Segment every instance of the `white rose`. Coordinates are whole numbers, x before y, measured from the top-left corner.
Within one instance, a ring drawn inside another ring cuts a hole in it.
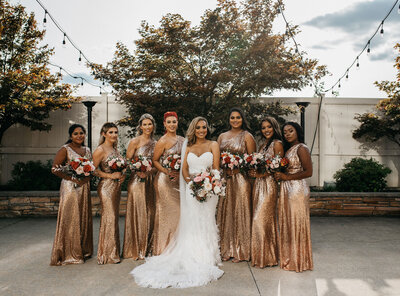
[[[84,167],[80,166],[76,169],[76,173],[79,175],[83,174],[84,172],[83,168]]]
[[[207,181],[204,185],[204,189],[207,191],[211,191],[212,189],[212,184],[208,182],[207,184]]]
[[[203,190],[201,190],[198,192],[198,196],[200,197],[204,197],[206,194],[207,193]]]
[[[146,160],[145,160],[141,162],[143,163],[142,164],[147,167],[149,164],[150,163]]]
[[[213,191],[214,191],[215,194],[217,194],[221,193],[221,188],[219,186],[215,186]]]
[[[175,154],[173,156],[174,159],[178,159],[179,157],[179,155]]]
[[[175,164],[174,169],[177,170],[181,167],[177,164]]]
[[[141,163],[139,162],[135,163],[134,165],[137,169],[141,168]]]

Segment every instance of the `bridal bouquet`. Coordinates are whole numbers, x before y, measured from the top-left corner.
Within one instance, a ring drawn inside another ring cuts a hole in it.
[[[263,173],[266,171],[267,161],[264,154],[255,152],[250,154],[245,154],[243,155],[244,163],[246,170],[250,170],[253,169],[259,172],[259,173]]]
[[[86,158],[82,157],[78,157],[71,160],[68,165],[69,169],[69,171],[73,173],[72,174],[73,177],[78,179],[82,179],[88,176],[95,170],[95,167],[92,161]]]
[[[162,165],[163,167],[168,169],[171,170],[179,171],[181,166],[181,155],[179,154],[170,154],[162,161]]]
[[[236,154],[233,154],[229,152],[225,152],[221,153],[221,167],[225,169],[229,169],[233,170],[235,169],[239,169],[243,168],[243,159],[240,155]]]
[[[208,170],[206,171],[195,175],[189,183],[189,187],[192,189],[192,194],[199,202],[203,202],[207,200],[207,198],[216,197],[221,197],[225,196],[225,180],[221,176],[220,172],[217,170]]]
[[[151,159],[145,156],[139,155],[131,159],[130,168],[131,170],[137,172],[147,172],[151,171],[152,167],[152,163]],[[143,182],[146,180],[144,178],[140,178],[140,181]]]
[[[126,160],[124,158],[117,156],[110,155],[106,160],[106,162],[113,172],[122,172],[127,166]]]
[[[281,155],[276,155],[276,156],[271,158],[267,160],[267,166],[268,170],[272,173],[278,172],[282,172],[288,167],[289,163],[289,162],[288,158],[284,157],[279,156]]]

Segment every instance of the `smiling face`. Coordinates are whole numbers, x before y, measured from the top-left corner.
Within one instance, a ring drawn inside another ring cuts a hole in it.
[[[108,129],[103,135],[106,141],[113,143],[117,142],[118,138],[118,129],[114,127],[112,127]]]
[[[154,127],[153,122],[149,119],[144,119],[141,124],[140,129],[141,129],[143,134],[147,135],[151,135],[153,131]]]
[[[262,134],[266,139],[268,141],[272,138],[274,134],[274,130],[272,124],[268,121],[267,120],[262,122],[261,129]]]
[[[178,121],[176,117],[174,116],[170,116],[166,118],[164,122],[164,126],[167,132],[173,133],[177,133],[176,132],[178,125]]]
[[[294,126],[290,125],[285,125],[283,129],[283,135],[286,141],[291,144],[294,143],[298,142],[298,137],[297,132]]]
[[[242,127],[242,123],[243,121],[242,117],[239,112],[235,111],[233,111],[230,115],[229,120],[230,126],[235,129],[240,129]]]
[[[78,128],[75,128],[70,137],[72,142],[76,145],[78,145],[78,146],[83,144],[85,139],[86,134],[85,133],[81,127],[76,127]]]
[[[203,120],[201,120],[196,124],[195,129],[195,135],[197,139],[204,139],[206,137],[207,133],[207,125],[205,121]]]

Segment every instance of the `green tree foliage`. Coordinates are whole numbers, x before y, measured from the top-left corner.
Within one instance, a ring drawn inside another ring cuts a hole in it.
[[[61,109],[66,110],[71,108],[71,103],[77,100],[71,97],[73,90],[69,84],[59,84],[60,77],[50,74],[47,64],[54,51],[46,46],[39,46],[39,42],[44,38],[44,31],[39,30],[33,13],[28,15],[22,5],[12,5],[7,1],[1,0],[0,5],[0,142],[5,131],[14,124],[19,123],[34,130],[50,130],[51,125],[43,121],[49,117],[50,111]]]
[[[400,43],[397,43],[395,47],[399,51],[399,55],[396,58],[394,66],[398,71],[395,81],[389,81],[375,82],[379,89],[387,93],[388,98],[380,101],[375,107],[375,111],[356,115],[355,119],[359,121],[360,125],[353,133],[353,138],[358,139],[364,139],[368,142],[375,142],[382,138],[386,137],[386,138],[400,146]]]
[[[211,120],[214,135],[220,133],[227,122],[227,113],[230,107],[241,106],[249,115],[252,128],[257,129],[259,119],[267,114],[277,117],[295,112],[289,108],[285,108],[280,104],[267,105],[254,102],[261,94],[271,94],[277,90],[286,89],[299,90],[309,83],[312,75],[319,79],[326,74],[325,66],[317,66],[317,61],[312,59],[302,59],[292,46],[287,34],[275,34],[271,29],[278,12],[277,2],[269,0],[245,0],[239,5],[233,0],[219,0],[216,9],[205,11],[198,26],[193,26],[178,14],[168,14],[161,19],[159,27],[152,26],[143,21],[139,30],[141,37],[136,43],[136,50],[132,53],[123,43],[117,43],[113,60],[105,65],[92,65],[97,78],[106,80],[112,85],[120,102],[126,106],[129,115],[120,122],[133,128],[142,113],[147,112],[153,114],[158,122],[158,126],[162,128],[162,113],[169,110],[176,110],[181,117],[181,126],[186,126],[189,121],[196,116],[203,115]],[[299,31],[295,26],[292,31],[293,36]],[[254,105],[249,104],[253,100]]]
[[[345,164],[343,169],[340,170],[335,173],[334,178],[336,182],[336,187],[338,191],[347,192],[377,192],[382,191],[388,186],[385,179],[391,172],[391,170],[373,159],[353,158],[350,162]]]

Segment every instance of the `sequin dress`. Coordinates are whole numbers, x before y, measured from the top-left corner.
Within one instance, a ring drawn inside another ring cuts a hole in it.
[[[118,222],[119,218],[119,208],[121,192],[121,185],[118,179],[101,178],[97,190],[101,205],[101,215],[99,237],[97,257],[97,264],[118,263],[120,262],[120,249],[119,226]],[[121,157],[119,153],[115,150],[108,155],[109,156],[100,162],[99,167],[101,171],[111,174],[113,172],[107,162],[106,159],[112,156]]]
[[[153,179],[153,174],[149,174],[143,182],[133,171],[128,184],[128,193],[124,235],[123,252],[123,258],[131,258],[135,260],[144,259],[147,255],[149,251],[151,236],[153,229],[155,209]],[[145,156],[151,159],[153,155],[156,141],[150,140],[148,143],[136,149],[134,157],[141,155]]]
[[[168,244],[176,230],[179,221],[180,213],[179,183],[178,181],[172,182],[169,178],[169,176],[159,171],[156,175],[154,180],[155,198],[156,211],[155,216],[152,240],[152,255],[160,255]],[[183,137],[178,136],[177,142],[170,148],[164,152],[160,159],[160,163],[167,156],[171,154],[181,154],[182,145],[184,140]]]
[[[298,180],[281,181],[280,195],[278,203],[279,243],[280,265],[282,269],[299,272],[313,269],[312,248],[311,244],[310,221],[309,201],[310,193],[309,188],[304,179]],[[287,174],[293,174],[303,170],[301,164],[297,151],[301,145],[308,150],[308,147],[301,143],[291,147],[286,153],[289,163],[287,170]]]
[[[57,265],[76,264],[83,263],[85,258],[91,257],[93,252],[93,238],[92,215],[90,189],[90,183],[75,187],[76,183],[63,179],[60,188],[60,196],[56,232],[53,245],[50,265]],[[67,163],[78,157],[82,157],[67,145],[63,145],[67,152]],[[91,154],[89,148],[85,146],[86,150],[85,157],[91,159]]]
[[[227,259],[232,257],[237,260],[250,260],[251,230],[252,205],[251,200],[251,184],[247,178],[241,173],[237,173],[227,179],[226,190],[226,197],[219,200],[217,214],[217,224],[219,228],[220,236],[221,258]],[[242,131],[236,136],[232,138],[222,140],[220,146],[221,153],[227,151],[233,153],[242,154],[247,152],[246,149],[245,138],[247,131]]]
[[[269,266],[273,266],[278,264],[277,223],[277,208],[278,188],[277,183],[271,174],[263,178],[256,178],[253,187],[253,214],[251,240],[251,261],[252,265],[262,268]],[[267,147],[262,147],[259,152],[262,153],[268,158],[275,156],[274,149],[274,145],[279,140],[275,140]]]

